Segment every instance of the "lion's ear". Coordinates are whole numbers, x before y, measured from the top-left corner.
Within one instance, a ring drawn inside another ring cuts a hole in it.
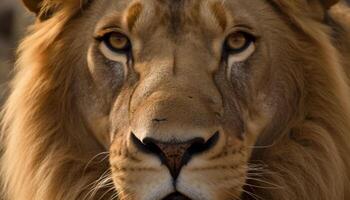
[[[321,8],[324,12],[325,11],[329,9],[334,5],[338,3],[341,0],[307,0],[307,2],[308,2],[310,6],[315,7],[317,4],[317,7]]]
[[[340,1],[341,0],[320,0],[322,5],[323,5],[323,8],[328,9],[330,8],[334,5]]]
[[[55,13],[61,9],[67,8],[82,9],[86,7],[91,4],[92,0],[22,0],[24,4],[27,8],[30,11],[36,14],[38,19],[42,21],[48,19],[54,15]]]
[[[48,2],[44,0],[22,0],[26,8],[30,11],[36,14],[37,18],[39,21],[43,21],[50,18],[54,12],[56,8],[55,6],[46,6],[46,8],[43,8],[45,4],[49,3]]]
[[[307,2],[311,8],[312,9],[312,13],[309,15],[318,20],[324,20],[325,14],[331,7],[340,1],[341,0],[307,0]]]
[[[38,15],[40,13],[41,7],[43,0],[23,0],[24,5],[26,6],[29,11],[33,12]]]

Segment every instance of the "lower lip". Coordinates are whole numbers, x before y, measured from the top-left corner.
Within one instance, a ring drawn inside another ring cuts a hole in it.
[[[174,192],[176,193],[173,193],[162,199],[163,200],[191,200],[191,199],[178,192]]]

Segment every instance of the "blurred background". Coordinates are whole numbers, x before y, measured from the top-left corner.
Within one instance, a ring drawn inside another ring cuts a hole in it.
[[[6,91],[6,84],[8,80],[11,73],[10,73],[13,68],[13,63],[15,59],[15,55],[16,47],[18,43],[25,33],[27,26],[33,22],[33,15],[24,9],[21,0],[0,0],[0,102],[1,102]]]

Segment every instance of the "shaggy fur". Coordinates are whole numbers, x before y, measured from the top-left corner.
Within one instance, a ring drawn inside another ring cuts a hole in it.
[[[103,179],[109,172],[110,165],[106,159],[95,159],[97,155],[105,155],[104,141],[109,141],[105,138],[96,138],[87,121],[78,108],[77,82],[82,81],[90,81],[91,77],[82,80],[76,66],[86,66],[87,62],[77,49],[86,49],[86,44],[81,44],[73,31],[77,24],[77,19],[88,17],[89,11],[88,5],[83,2],[75,0],[66,1],[48,0],[43,3],[38,16],[46,15],[32,27],[29,34],[21,44],[18,51],[19,57],[16,66],[16,74],[11,84],[11,92],[3,111],[2,136],[4,151],[1,162],[1,176],[5,200],[88,199],[109,199],[117,197],[111,179]],[[249,162],[264,168],[263,173],[252,171],[257,177],[248,178],[241,199],[292,200],[350,200],[350,91],[347,73],[350,68],[350,22],[349,11],[338,4],[328,15],[323,12],[329,5],[320,6],[317,0],[311,1],[316,7],[307,5],[306,1],[274,0],[272,4],[289,25],[302,32],[304,43],[296,41],[291,51],[304,59],[295,66],[303,72],[285,71],[290,79],[287,85],[291,91],[298,87],[297,93],[285,98],[285,103],[297,99],[297,103],[279,112],[280,116],[290,110],[294,110],[287,122],[280,122],[284,127],[273,132],[267,128],[261,133],[249,158]],[[122,199],[127,199],[127,192],[119,191]],[[114,148],[122,148],[114,142]],[[292,37],[292,33],[287,33],[286,37]],[[32,6],[33,12],[38,10]],[[85,13],[83,7],[87,9]]]

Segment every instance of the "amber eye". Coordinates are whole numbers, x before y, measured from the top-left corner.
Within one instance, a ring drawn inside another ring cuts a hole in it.
[[[249,47],[252,42],[254,42],[254,37],[244,32],[236,32],[231,34],[227,37],[225,45],[227,50],[230,53],[234,53],[234,54],[243,52],[245,50]]]
[[[102,37],[102,40],[110,50],[119,53],[125,53],[129,51],[131,47],[130,41],[127,36],[126,36],[123,34],[115,32],[111,32],[113,33],[106,34],[106,35]]]

